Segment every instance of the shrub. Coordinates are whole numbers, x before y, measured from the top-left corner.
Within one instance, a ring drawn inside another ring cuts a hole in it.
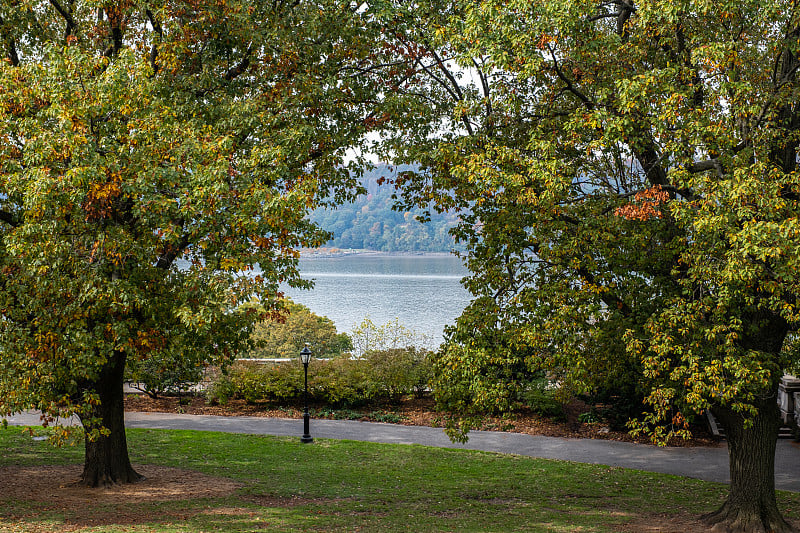
[[[558,399],[556,390],[550,387],[550,381],[543,377],[533,379],[519,394],[519,400],[533,412],[542,416],[555,419],[563,419],[565,416],[563,404]]]
[[[426,391],[431,375],[431,364],[430,353],[426,350],[421,350],[411,347],[396,349],[373,350],[366,353],[363,360],[371,396],[395,400],[404,395],[411,394],[419,397]]]
[[[188,391],[202,380],[205,367],[197,361],[183,357],[182,353],[165,350],[142,360],[129,359],[126,371],[126,379],[135,384],[134,386],[154,399],[163,394],[182,394]]]
[[[367,393],[364,373],[357,361],[345,358],[324,361],[315,361],[312,374],[310,369],[309,385],[312,398],[316,401],[334,406],[357,406],[372,400]]]
[[[406,394],[420,395],[424,393],[429,377],[430,364],[428,352],[411,348],[370,352],[366,357],[356,360],[342,357],[325,360],[315,360],[309,367],[309,396],[313,401],[339,407],[352,407],[386,399],[395,400]],[[233,397],[252,403],[260,401],[275,402],[289,402],[301,399],[303,392],[303,367],[295,361],[265,365],[253,362],[239,361],[228,370],[227,374],[216,377],[207,390],[207,401],[224,403]]]
[[[205,390],[206,401],[211,404],[217,404],[224,405],[236,396],[236,386],[231,376],[222,374],[213,380],[209,386]]]

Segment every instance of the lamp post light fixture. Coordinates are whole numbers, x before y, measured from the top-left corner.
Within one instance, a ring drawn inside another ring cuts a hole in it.
[[[304,367],[304,412],[303,416],[304,426],[304,433],[300,440],[303,443],[309,443],[313,442],[313,438],[310,436],[309,427],[308,393],[308,367],[312,353],[307,343],[300,353],[300,359]]]

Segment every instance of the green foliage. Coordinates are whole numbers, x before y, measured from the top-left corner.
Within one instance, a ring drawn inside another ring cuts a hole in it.
[[[565,418],[564,413],[564,406],[556,388],[551,381],[543,377],[537,377],[530,381],[522,390],[519,395],[519,401],[533,412],[547,418],[557,420]]]
[[[141,391],[153,398],[163,394],[181,394],[186,392],[203,380],[205,366],[185,358],[179,353],[161,353],[139,361],[128,361],[128,367],[125,379],[139,386]]]
[[[204,391],[205,398],[208,403],[214,405],[225,405],[236,396],[238,388],[233,379],[229,374],[221,374],[208,385]]]
[[[373,400],[366,377],[367,369],[358,361],[347,358],[339,358],[328,361],[315,361],[314,368],[309,370],[309,393],[312,399],[321,403],[335,407],[354,407],[368,403]]]
[[[430,366],[428,352],[411,348],[372,352],[360,360],[343,357],[325,360],[313,360],[309,366],[309,396],[314,402],[331,406],[347,406],[351,407],[388,400],[396,400],[405,395],[424,395],[430,375]],[[206,392],[207,402],[224,404],[231,399],[238,398],[253,403],[262,401],[280,403],[299,401],[303,396],[303,368],[297,359],[289,362],[268,364],[243,361],[237,361],[225,374],[221,374],[213,380]]]
[[[263,320],[255,325],[252,336],[255,347],[244,354],[245,357],[258,358],[296,358],[306,343],[309,345],[316,358],[335,357],[352,350],[352,341],[346,333],[338,333],[332,320],[315,314],[306,307],[288,300],[284,300],[281,314],[270,320]]]
[[[173,365],[190,373],[208,363],[222,364],[250,343],[250,327],[264,317],[242,304],[256,297],[268,311],[275,306],[280,282],[307,287],[297,271],[298,248],[320,246],[329,236],[305,218],[312,209],[353,198],[360,161],[344,162],[345,150],[369,129],[364,104],[376,88],[352,76],[343,84],[341,74],[371,54],[369,21],[346,4],[302,1],[288,5],[238,0],[204,3],[131,1],[113,5],[87,1],[53,2],[33,0],[0,4],[0,32],[3,44],[0,70],[0,336],[0,413],[35,407],[54,415],[80,414],[86,423],[99,421],[98,403],[113,404],[108,394],[121,394],[121,369],[127,359],[138,376]],[[162,375],[161,387],[177,380]]]
[[[405,418],[404,416],[399,414],[385,411],[372,411],[369,415],[370,419],[376,422],[386,423],[397,424],[401,423]]]
[[[364,417],[361,413],[348,408],[341,409],[323,408],[321,409],[312,411],[311,415],[315,417],[332,419],[337,420],[358,420]]]
[[[451,438],[460,442],[467,442],[466,434],[471,428],[480,426],[480,421],[487,415],[509,412],[514,408],[516,399],[523,390],[521,383],[514,378],[511,368],[506,365],[503,359],[490,357],[483,349],[457,344],[447,344],[433,358],[433,377],[430,383],[436,400],[437,408],[445,413],[446,430]]]
[[[590,424],[594,423],[598,423],[601,421],[601,417],[594,409],[589,411],[585,412],[578,415],[578,420],[582,423]]]
[[[369,384],[370,395],[374,397],[384,397],[390,400],[395,400],[404,395],[411,394],[420,397],[426,392],[431,375],[431,361],[429,352],[412,347],[381,350],[374,350],[367,352],[361,360],[366,368],[366,378]]]

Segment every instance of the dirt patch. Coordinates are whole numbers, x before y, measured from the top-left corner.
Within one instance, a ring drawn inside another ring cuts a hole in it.
[[[705,533],[709,531],[709,527],[700,520],[700,516],[696,514],[684,513],[667,514],[661,513],[654,513],[650,514],[637,514],[634,519],[626,523],[615,526],[615,531],[622,533]],[[798,525],[790,520],[789,523],[797,529]]]
[[[134,469],[146,477],[142,482],[99,488],[91,488],[75,485],[83,469],[80,465],[64,466],[10,466],[0,468],[0,500],[9,503],[0,520],[0,531],[35,533],[63,532],[108,526],[131,526],[147,523],[180,523],[203,511],[193,507],[191,500],[223,498],[232,495],[242,484],[229,479],[210,476],[199,472],[175,468],[149,465],[134,465]],[[13,502],[26,502],[23,507],[17,508]],[[157,505],[163,502],[176,502],[166,507]],[[159,510],[154,514],[151,505],[156,505]],[[47,519],[52,514],[54,519]]]
[[[491,431],[504,431],[565,438],[585,438],[646,443],[650,442],[646,437],[634,438],[624,431],[616,431],[603,424],[586,424],[578,421],[578,415],[588,408],[579,402],[574,402],[565,408],[566,420],[552,420],[529,411],[517,411],[510,419],[487,418],[481,429]],[[224,405],[207,405],[203,397],[191,396],[183,397],[181,404],[177,397],[162,397],[153,399],[143,394],[127,394],[125,400],[126,411],[167,412],[206,415],[229,416],[249,416],[302,419],[302,408],[297,406],[276,406],[265,402],[248,404],[242,400],[232,400]],[[358,410],[347,410],[346,414],[349,419],[364,421],[390,422],[414,426],[443,427],[443,415],[435,410],[432,398],[418,398],[408,397],[396,403],[363,408]],[[673,439],[669,446],[720,446],[719,440],[712,437],[701,426],[695,429],[695,436],[692,440]],[[333,410],[317,408],[313,417],[332,419],[343,415]]]
[[[656,514],[652,515],[638,516],[635,519],[627,523],[616,525],[615,529],[621,533],[706,533],[709,529],[699,520],[699,516],[687,514],[668,515],[662,514]]]
[[[639,515],[631,521],[614,527],[621,533],[704,533],[708,532],[708,527],[700,521],[699,515],[693,515],[686,513],[669,515],[665,514]]]
[[[68,509],[88,504],[94,505],[113,504],[133,504],[204,498],[217,498],[229,496],[243,485],[230,479],[209,476],[198,472],[168,467],[148,465],[133,465],[136,471],[145,476],[145,480],[134,484],[123,484],[100,488],[89,488],[75,484],[83,470],[81,465],[64,466],[10,466],[0,468],[0,500],[19,500],[47,503],[50,507]]]

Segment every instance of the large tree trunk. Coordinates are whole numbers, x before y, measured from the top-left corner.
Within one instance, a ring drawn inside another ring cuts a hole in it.
[[[92,487],[138,482],[145,478],[133,470],[129,459],[124,422],[123,384],[124,380],[125,355],[117,352],[106,364],[93,388],[99,397],[100,403],[94,406],[91,414],[80,417],[86,431],[90,429],[90,419],[95,418],[99,419],[103,428],[109,431],[108,435],[100,435],[92,441],[88,436],[85,440],[85,458],[84,469],[79,483]]]
[[[745,533],[773,532],[778,533],[795,531],[783,518],[777,507],[775,493],[774,473],[776,444],[780,422],[777,404],[774,396],[760,401],[759,413],[752,421],[752,426],[746,429],[743,416],[729,408],[718,408],[713,410],[727,433],[731,482],[728,498],[720,509],[703,517],[704,522],[710,526],[712,531],[735,533]]]

